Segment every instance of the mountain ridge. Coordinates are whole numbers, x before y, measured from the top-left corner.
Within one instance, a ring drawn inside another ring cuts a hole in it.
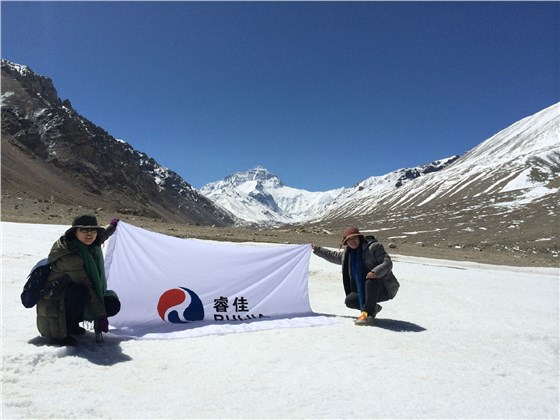
[[[125,142],[114,138],[74,110],[69,100],[60,100],[51,79],[37,74],[27,67],[2,59],[2,193],[10,192],[87,207],[107,207],[124,214],[134,214],[172,220],[178,222],[223,225],[230,225],[236,222],[231,214],[216,206],[175,173]],[[34,174],[43,178],[39,184],[22,173],[21,167],[33,168]]]
[[[559,193],[554,183],[560,177],[560,152],[557,147],[560,129],[560,104],[556,104],[515,123],[480,144],[461,157],[453,161],[451,165],[439,172],[433,173],[409,183],[394,191],[377,192],[375,196],[365,197],[372,191],[364,188],[348,191],[343,204],[339,206],[333,206],[327,211],[326,218],[336,218],[345,215],[357,216],[363,214],[365,206],[389,212],[398,210],[404,206],[424,207],[433,201],[432,206],[441,205],[460,198],[469,201],[476,201],[470,205],[480,203],[483,199],[510,202],[524,202],[538,191],[545,195]],[[526,178],[529,171],[534,180],[516,193],[504,194],[515,190],[504,190],[507,184],[519,178]]]
[[[235,214],[238,219],[251,223],[272,226],[290,223],[299,224],[315,220],[320,220],[326,210],[341,194],[352,189],[344,187],[323,192],[310,192],[306,190],[289,187],[274,174],[261,165],[247,171],[234,173],[221,180],[209,183],[203,186],[199,191],[219,205]],[[357,184],[359,189],[369,182],[390,182],[397,188],[421,176],[442,170],[460,157],[454,156],[449,158],[439,160],[412,168],[403,168],[382,176],[371,177]]]

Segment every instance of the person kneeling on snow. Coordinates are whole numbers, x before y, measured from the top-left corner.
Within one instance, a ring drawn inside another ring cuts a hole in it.
[[[101,246],[105,240],[115,232],[119,219],[113,219],[106,227],[98,226],[96,216],[84,215],[75,218],[71,227],[53,245],[48,257],[51,268],[47,281],[65,285],[55,288],[37,303],[37,327],[41,335],[47,338],[50,343],[62,345],[76,345],[74,336],[85,334],[85,329],[78,324],[85,320],[93,321],[97,340],[101,342],[101,332],[108,332],[108,317],[116,315],[120,309],[120,303],[115,293],[107,289]]]
[[[346,295],[345,303],[347,307],[360,310],[361,314],[355,322],[356,325],[373,325],[375,316],[383,308],[377,303],[393,299],[396,295],[400,285],[392,271],[392,262],[383,245],[373,238],[367,241],[356,226],[344,229],[342,245],[344,249],[336,251],[325,249],[312,243],[313,252],[318,256],[332,263],[342,265],[343,284]]]

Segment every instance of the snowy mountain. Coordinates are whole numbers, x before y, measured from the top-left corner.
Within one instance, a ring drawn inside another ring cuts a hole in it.
[[[480,213],[479,217],[491,216],[508,207],[520,208],[530,204],[547,203],[558,193],[558,177],[560,173],[560,152],[559,145],[560,105],[556,104],[503,130],[462,156],[454,156],[416,167],[400,169],[382,176],[373,176],[349,188],[342,188],[321,193],[295,189],[284,185],[278,177],[261,167],[231,175],[223,180],[207,184],[200,192],[242,220],[262,225],[298,223],[342,224],[346,221],[369,226],[369,220],[427,220],[439,215],[439,223],[448,216],[466,215],[475,210]]]
[[[375,205],[378,205],[377,197],[393,195],[402,187],[413,182],[422,177],[442,170],[457,160],[460,156],[454,156],[412,168],[403,168],[382,176],[374,176],[362,181],[350,188],[343,190],[340,195],[327,206],[320,215],[320,219],[326,218],[338,208],[342,208],[348,213],[344,213],[343,217],[354,216],[358,217],[368,212],[369,200],[376,200]]]
[[[472,252],[510,253],[521,259],[526,255],[543,255],[556,260],[560,254],[558,223],[558,210],[560,186],[560,104],[555,104],[506,128],[460,157],[455,156],[412,168],[398,170],[382,176],[371,177],[350,188],[329,191],[325,193],[311,193],[287,187],[276,177],[263,168],[233,175],[221,181],[209,184],[201,190],[203,194],[241,219],[262,225],[289,223],[302,224],[300,228],[310,232],[340,232],[344,226],[356,225],[366,232],[372,232],[383,241],[393,242],[398,247],[425,247],[434,256],[441,247],[468,250]],[[339,240],[338,236],[329,240],[334,245]]]
[[[200,192],[220,206],[237,216],[241,220],[260,225],[275,225],[301,222],[317,214],[340,193],[342,189],[333,190],[324,192],[311,192],[286,186],[278,177],[263,167],[259,166],[248,171],[235,173],[219,181],[210,183],[202,187]]]
[[[362,191],[366,189],[368,194],[375,194],[380,190],[386,189],[392,191],[415,179],[441,170],[456,160],[459,156],[454,156],[450,158],[440,160],[413,168],[401,169],[380,177],[373,177],[366,180],[349,189],[342,188],[321,192],[311,192],[286,186],[280,179],[265,168],[260,166],[248,171],[235,173],[222,180],[207,184],[199,191],[204,195],[242,220],[260,225],[274,225],[296,223],[322,219],[326,212],[342,200],[346,200],[347,196],[351,197],[354,190]]]
[[[538,113],[524,119],[503,130],[470,151],[443,170],[400,183],[394,181],[400,171],[385,176],[370,178],[345,191],[331,203],[322,218],[332,220],[341,218],[362,217],[375,213],[407,212],[418,213],[461,203],[466,211],[473,206],[479,207],[485,204],[495,208],[502,208],[510,206],[521,206],[559,193],[558,178],[560,171],[560,150],[559,146],[560,104],[556,104]]]

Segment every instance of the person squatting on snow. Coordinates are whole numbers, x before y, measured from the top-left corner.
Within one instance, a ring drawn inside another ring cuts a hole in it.
[[[381,243],[376,240],[369,241],[362,235],[357,227],[347,227],[343,233],[343,240],[341,246],[345,248],[337,251],[325,249],[315,244],[312,244],[314,254],[332,263],[342,265],[343,284],[346,295],[345,303],[348,308],[361,310],[361,314],[355,322],[356,325],[373,325],[375,316],[383,308],[377,303],[393,299],[396,295],[400,285],[392,271],[392,261]]]
[[[108,317],[116,315],[120,309],[120,303],[115,293],[107,289],[101,245],[115,232],[119,219],[114,218],[106,227],[98,226],[96,216],[84,215],[75,218],[71,227],[54,243],[48,256],[51,269],[47,281],[58,282],[65,286],[54,289],[37,303],[37,327],[41,335],[47,338],[51,344],[72,345],[78,344],[73,336],[85,335],[85,329],[78,325],[83,321],[93,321],[97,341],[102,341],[101,332],[108,332]]]

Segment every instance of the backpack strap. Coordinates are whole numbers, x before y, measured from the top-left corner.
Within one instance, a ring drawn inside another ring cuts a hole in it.
[[[40,293],[44,295],[52,290],[55,290],[65,286],[70,283],[71,283],[71,278],[67,275],[69,274],[65,274],[56,280],[51,282],[47,281],[44,286]]]

